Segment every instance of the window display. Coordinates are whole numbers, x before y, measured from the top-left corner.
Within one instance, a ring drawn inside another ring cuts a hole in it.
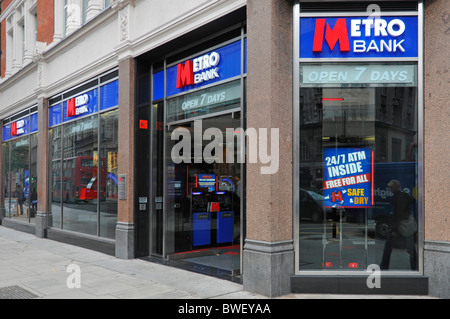
[[[417,210],[414,199],[417,182],[417,159],[415,155],[417,142],[417,119],[414,113],[416,89],[409,87],[364,88],[365,94],[358,88],[333,89],[333,100],[327,88],[302,88],[300,92],[301,100],[300,111],[302,115],[300,131],[302,156],[300,164],[300,190],[314,195],[309,198],[300,195],[300,270],[318,269],[363,270],[372,264],[381,265],[385,249],[385,269],[389,267],[387,259],[393,247],[399,248],[408,246],[407,251],[397,250],[393,252],[389,270],[417,270],[417,246],[416,231],[405,237],[398,231],[398,214],[407,219],[410,214],[417,219]],[[313,206],[317,208],[318,216],[309,212]],[[396,203],[396,197],[405,198],[405,203]],[[397,190],[393,191],[390,185],[396,182]]]
[[[345,13],[343,8],[339,13],[329,14],[323,12],[299,14],[298,81],[299,108],[297,113],[299,122],[298,187],[299,194],[298,225],[298,271],[364,271],[373,264],[385,271],[419,271],[419,252],[418,241],[420,220],[418,143],[420,134],[419,115],[420,70],[419,23],[417,13],[383,12],[376,16],[359,12]]]
[[[5,217],[11,219],[27,222],[34,222],[37,211],[37,146],[38,142],[37,125],[37,109],[34,107],[6,120],[7,124],[3,128],[3,178],[5,197]]]
[[[51,199],[51,219],[50,224],[54,227],[101,237],[114,238],[117,218],[117,199],[118,189],[117,185],[118,145],[118,84],[117,79],[82,92],[77,92],[52,106],[49,110],[49,138],[51,174],[51,182],[49,186],[49,192]]]

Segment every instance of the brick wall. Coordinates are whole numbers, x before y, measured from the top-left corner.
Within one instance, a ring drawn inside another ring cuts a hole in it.
[[[49,44],[53,41],[54,31],[54,0],[37,0],[37,41]],[[0,61],[0,75],[2,78],[5,76],[6,62],[6,19],[0,22],[0,28],[1,36],[0,47],[2,53]],[[1,3],[1,8],[2,12],[6,10],[13,0],[3,0]],[[56,0],[61,1],[63,0]]]
[[[38,19],[37,24],[37,41],[46,43],[48,45],[53,41],[54,29],[54,0],[37,0],[37,15]],[[56,0],[61,1],[63,0]]]
[[[2,12],[10,5],[13,0],[3,0],[1,4],[1,8]]]
[[[0,73],[0,77],[4,77],[5,73],[6,57],[5,53],[6,51],[6,20],[2,20],[0,26],[1,36],[1,40],[0,47],[2,54],[1,53],[1,58],[0,65],[1,63]],[[10,5],[13,0],[3,0],[1,3],[1,11],[3,12]]]
[[[1,39],[0,47],[2,54],[1,53],[0,67],[0,76],[3,78],[5,76],[6,58],[6,53],[5,55],[6,49],[6,20],[3,20],[0,25]]]

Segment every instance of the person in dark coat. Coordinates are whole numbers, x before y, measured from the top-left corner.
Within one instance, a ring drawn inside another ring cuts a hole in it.
[[[380,268],[385,270],[389,269],[390,258],[394,245],[399,241],[404,241],[406,245],[406,249],[410,256],[410,262],[411,270],[417,270],[417,263],[414,234],[406,237],[401,234],[399,230],[400,221],[407,220],[412,212],[412,208],[415,203],[415,199],[409,195],[403,192],[400,182],[397,180],[391,180],[388,184],[388,188],[393,194],[392,201],[393,211],[391,214],[390,232],[386,241],[385,244],[382,260]]]
[[[18,212],[21,216],[23,213],[23,204],[25,201],[25,197],[22,189],[20,185],[21,184],[16,184],[16,195],[18,202],[20,210],[20,212]]]

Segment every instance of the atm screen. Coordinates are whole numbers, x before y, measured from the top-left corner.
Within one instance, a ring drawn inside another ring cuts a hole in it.
[[[200,194],[193,194],[192,199],[192,210],[195,211],[206,211],[207,209],[207,200],[205,197]]]
[[[220,192],[215,192],[215,201],[217,201],[219,203],[221,211],[230,210],[232,209],[232,203],[231,194],[228,192],[222,191],[218,191]]]

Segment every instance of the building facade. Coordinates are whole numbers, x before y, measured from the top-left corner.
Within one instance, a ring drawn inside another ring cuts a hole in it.
[[[447,105],[449,78],[447,69],[450,40],[450,3],[446,1],[364,1],[212,0],[169,1],[137,0],[10,0],[1,2],[0,116],[2,128],[0,204],[2,225],[107,253],[123,259],[141,258],[198,271],[242,283],[245,289],[272,297],[294,292],[386,294],[426,294],[449,298],[450,227],[444,198],[450,193],[445,187],[448,145],[444,128],[450,125]]]

